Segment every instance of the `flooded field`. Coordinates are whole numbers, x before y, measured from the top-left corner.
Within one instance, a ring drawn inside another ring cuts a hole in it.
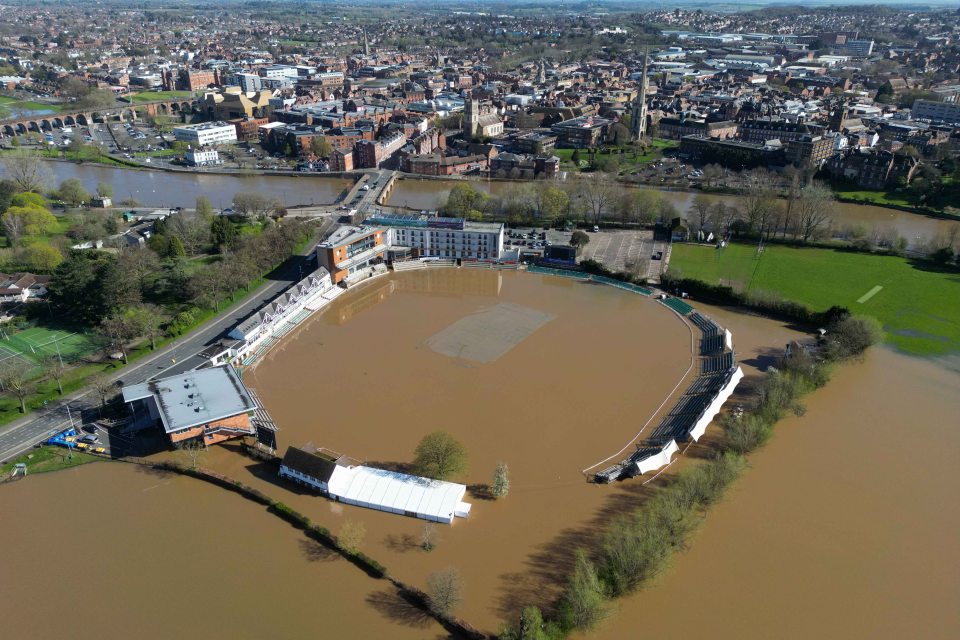
[[[437,548],[428,554],[417,546],[424,522],[337,504],[292,488],[230,445],[213,448],[202,462],[284,501],[336,533],[348,520],[365,525],[361,548],[401,578],[421,585],[432,571],[454,565],[464,578],[464,603],[457,613],[491,633],[523,604],[551,602],[572,550],[590,539],[614,515],[641,504],[651,489],[636,481],[600,486],[585,483],[579,471],[620,449],[688,367],[690,335],[671,313],[651,301],[610,288],[531,274],[445,269],[388,276],[351,291],[286,339],[247,377],[279,423],[281,447],[311,443],[371,461],[406,463],[423,433],[445,429],[465,443],[470,459],[467,483],[487,484],[499,459],[511,465],[511,494],[498,503],[467,494],[474,507],[471,518],[438,528]],[[841,367],[830,385],[807,398],[807,415],[782,422],[769,445],[751,458],[751,466],[656,585],[629,599],[591,637],[660,637],[805,638],[957,637],[960,626],[955,600],[960,588],[960,557],[954,539],[960,520],[953,493],[960,480],[960,433],[953,427],[960,402],[960,376],[924,361],[874,349],[863,362]],[[319,631],[341,637],[440,638],[444,632],[393,596],[385,584],[308,544],[299,532],[237,496],[191,479],[147,473],[127,465],[100,463],[0,486],[0,614],[11,637],[282,637],[299,637]],[[749,377],[766,368],[796,332],[780,323],[702,305],[700,309],[733,332],[737,353]],[[503,310],[530,320],[506,338],[475,330],[469,319]],[[705,447],[692,447],[679,466],[708,453],[717,431],[711,426]],[[474,352],[488,341],[495,346],[473,359],[456,356],[457,340]]]
[[[370,579],[353,566],[303,537],[301,533],[241,497],[187,477],[157,474],[123,463],[99,463],[54,474],[33,476],[0,489],[0,545],[0,617],[3,637],[42,640],[58,638],[226,638],[379,637],[418,640],[448,637],[442,628],[397,599],[387,582]]]
[[[508,463],[511,473],[511,494],[498,503],[474,496],[472,517],[440,528],[437,548],[428,555],[416,546],[424,522],[331,503],[313,496],[297,496],[288,502],[335,531],[348,519],[363,522],[367,532],[365,550],[397,575],[422,584],[429,573],[449,565],[457,566],[464,579],[466,594],[462,615],[492,632],[519,600],[543,602],[554,595],[553,573],[561,563],[549,559],[572,551],[562,532],[587,531],[602,523],[618,501],[635,499],[636,487],[601,487],[587,483],[580,471],[619,451],[687,371],[690,360],[690,332],[672,313],[652,300],[607,287],[530,274],[446,269],[397,274],[339,298],[328,310],[275,349],[244,379],[255,387],[279,425],[281,446],[311,443],[369,461],[408,463],[421,436],[436,430],[448,431],[465,444],[471,468],[463,479],[469,485],[488,484],[498,460]],[[502,334],[471,333],[464,320],[501,311],[509,306],[511,318],[535,316],[536,321],[513,333],[510,349],[498,351]],[[430,347],[435,336],[449,342],[451,331],[464,341],[463,354]],[[217,462],[233,475],[244,474],[223,454]],[[484,357],[468,358],[480,350]]]
[[[926,361],[901,356],[884,349],[873,349],[863,362],[842,367],[827,387],[808,397],[806,415],[779,423],[770,444],[751,458],[750,468],[732,489],[727,500],[713,509],[688,552],[680,555],[655,586],[623,602],[619,613],[592,635],[597,638],[640,636],[733,638],[956,638],[960,633],[960,610],[955,606],[960,589],[960,551],[955,540],[960,524],[955,492],[960,483],[960,437],[956,417],[960,404],[960,376]]]

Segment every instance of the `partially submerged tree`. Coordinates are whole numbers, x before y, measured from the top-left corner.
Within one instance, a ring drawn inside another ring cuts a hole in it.
[[[498,462],[494,472],[493,479],[491,486],[491,493],[497,499],[505,497],[508,495],[510,487],[509,472],[507,464],[503,462]]]
[[[430,574],[427,579],[427,587],[428,605],[431,611],[436,615],[443,617],[449,616],[462,603],[462,582],[459,572],[453,567],[447,568]]]
[[[346,520],[343,524],[337,537],[340,546],[349,553],[357,553],[365,538],[366,530],[362,522],[350,520]]]
[[[446,480],[461,474],[467,469],[467,454],[462,444],[446,432],[438,431],[425,435],[415,450],[414,468],[418,474],[430,478],[441,480]]]

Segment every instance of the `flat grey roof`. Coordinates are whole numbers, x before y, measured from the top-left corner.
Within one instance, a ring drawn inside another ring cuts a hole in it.
[[[165,431],[171,433],[253,411],[257,406],[232,366],[220,366],[188,372],[184,374],[124,387],[122,393],[124,402],[152,398],[157,406]]]

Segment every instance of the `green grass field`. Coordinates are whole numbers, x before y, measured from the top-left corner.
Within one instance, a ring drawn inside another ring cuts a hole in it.
[[[181,99],[192,99],[193,93],[189,91],[147,91],[128,96],[134,103]]]
[[[54,330],[41,327],[34,327],[15,333],[3,332],[0,338],[0,348],[6,352],[17,352],[24,358],[37,363],[45,357],[51,357],[59,355],[66,361],[72,362],[96,352],[102,347],[102,341],[93,336],[61,330]]]
[[[733,244],[721,250],[706,246],[678,244],[673,246],[670,270],[685,277],[713,283],[724,283],[749,292],[772,292],[820,311],[835,305],[845,306],[854,313],[874,316],[882,322],[887,333],[887,341],[902,351],[916,355],[941,355],[960,352],[960,273],[935,270],[900,257],[844,252],[826,249],[768,246],[758,258],[755,245]]]
[[[26,100],[8,96],[0,96],[0,119],[4,119],[16,117],[29,117],[39,112],[50,112],[51,115],[57,113],[63,109],[64,105],[43,103],[31,100]]]

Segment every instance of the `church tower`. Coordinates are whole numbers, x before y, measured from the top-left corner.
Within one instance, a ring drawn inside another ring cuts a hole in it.
[[[465,98],[464,105],[463,132],[471,138],[476,137],[479,127],[479,105],[470,94]]]
[[[648,67],[648,49],[645,47],[642,71],[641,86],[639,92],[634,101],[631,112],[631,138],[636,141],[642,139],[646,132],[647,124],[647,115],[646,96],[649,84],[647,73]]]

